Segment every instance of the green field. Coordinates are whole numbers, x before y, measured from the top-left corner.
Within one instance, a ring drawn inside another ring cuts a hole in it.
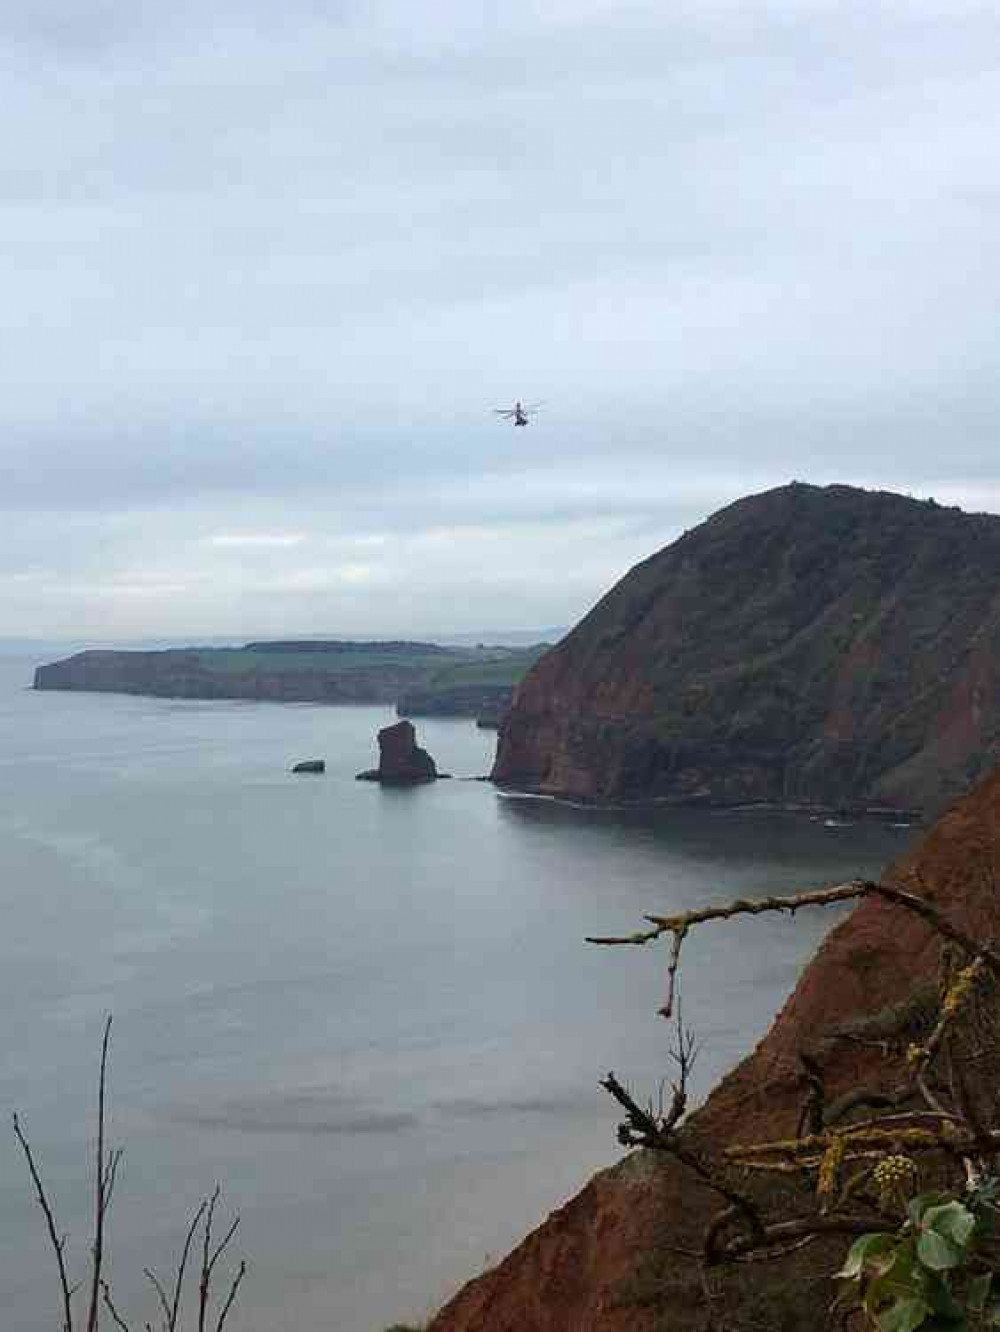
[[[506,651],[503,656],[487,656],[491,649],[481,650],[480,659],[463,661],[436,669],[425,685],[425,690],[450,689],[462,686],[512,686],[518,683],[539,658],[548,650],[549,645],[539,644],[529,648]]]
[[[420,675],[440,670],[442,659],[440,652],[422,653],[389,649],[383,650],[376,646],[369,650],[352,652],[330,651],[279,652],[246,648],[228,649],[199,649],[195,651],[199,666],[213,674],[232,675],[246,675],[264,672],[283,673],[345,673],[397,667]],[[469,651],[456,649],[455,654],[456,667],[468,661]]]

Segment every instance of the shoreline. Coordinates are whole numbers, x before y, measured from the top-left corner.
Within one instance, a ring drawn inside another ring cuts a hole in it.
[[[633,800],[605,800],[595,797],[573,796],[524,787],[510,786],[496,781],[489,775],[475,779],[490,782],[502,798],[550,801],[567,807],[598,811],[623,811],[662,808],[685,810],[699,810],[720,815],[747,813],[804,815],[812,821],[821,818],[844,821],[844,825],[864,820],[908,827],[927,824],[927,815],[923,810],[901,807],[764,801],[731,803],[697,798],[680,798],[668,796],[637,798]]]

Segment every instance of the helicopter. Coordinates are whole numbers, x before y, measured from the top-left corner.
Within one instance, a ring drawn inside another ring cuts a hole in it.
[[[513,407],[505,409],[493,409],[496,415],[510,422],[516,427],[529,425],[530,418],[536,414],[541,404],[537,403],[528,405],[522,404],[521,400],[515,400]]]

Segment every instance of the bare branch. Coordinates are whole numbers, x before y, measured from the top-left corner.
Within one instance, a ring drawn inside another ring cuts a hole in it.
[[[223,1239],[217,1246],[212,1255],[209,1265],[208,1272],[210,1277],[217,1261],[234,1236],[240,1224],[241,1219],[238,1215],[230,1225],[229,1229]]]
[[[14,1132],[25,1156],[35,1189],[38,1202],[44,1214],[50,1240],[56,1259],[63,1306],[63,1332],[73,1332],[72,1295],[67,1276],[64,1254],[66,1236],[59,1236],[54,1210],[48,1198],[29,1142],[22,1130],[17,1113],[13,1115]]]
[[[209,1201],[203,1237],[202,1259],[199,1288],[198,1332],[205,1332],[209,1298],[214,1270],[219,1259],[232,1240],[240,1224],[240,1217],[236,1216],[223,1237],[213,1249],[211,1243],[215,1209],[222,1191],[217,1184]]]
[[[107,1148],[107,1095],[110,1040],[112,1020],[109,1015],[104,1024],[98,1079],[96,1146],[93,1197],[93,1225],[90,1268],[86,1280],[90,1292],[86,1316],[86,1332],[97,1332],[102,1316],[110,1317],[119,1332],[130,1332],[128,1324],[116,1306],[109,1282],[103,1276],[106,1254],[106,1221],[113,1199],[123,1155],[121,1148]],[[218,1184],[209,1198],[202,1200],[189,1223],[170,1290],[148,1266],[143,1271],[156,1292],[161,1332],[178,1332],[182,1314],[182,1300],[188,1267],[199,1226],[204,1221],[200,1263],[198,1332],[206,1332],[212,1280],[215,1268],[237,1232],[241,1219],[236,1215],[219,1241],[213,1244],[213,1224],[221,1191]],[[12,1123],[31,1176],[56,1260],[63,1307],[62,1332],[74,1332],[73,1297],[77,1287],[69,1284],[65,1260],[66,1237],[59,1234],[54,1208],[46,1191],[33,1151],[16,1113]],[[242,1262],[233,1279],[215,1327],[220,1332],[235,1300],[246,1269]],[[153,1332],[153,1323],[145,1322],[146,1332]]]
[[[612,1072],[599,1082],[627,1112],[628,1120],[619,1127],[619,1139],[625,1146],[640,1146],[673,1155],[690,1169],[710,1188],[721,1196],[744,1216],[754,1233],[763,1232],[763,1225],[756,1207],[751,1201],[731,1187],[718,1171],[714,1169],[670,1127],[657,1121],[639,1106]]]
[[[92,1247],[92,1263],[91,1286],[86,1327],[86,1332],[95,1332],[98,1326],[100,1285],[104,1246],[104,1226],[108,1205],[106,1194],[109,1178],[104,1146],[106,1082],[107,1062],[112,1018],[109,1014],[105,1023],[101,1053],[98,1094],[98,1113],[95,1182],[94,1227]],[[113,1171],[110,1178],[113,1184]]]
[[[108,1160],[108,1166],[105,1177],[104,1202],[104,1211],[106,1215],[110,1208],[112,1202],[118,1169],[124,1156],[123,1149],[116,1148],[111,1154]]]
[[[217,1183],[209,1201],[203,1236],[202,1259],[199,1286],[198,1332],[204,1332],[210,1282],[210,1249],[215,1208],[221,1192],[220,1187]]]
[[[831,1133],[760,1143],[737,1144],[724,1149],[722,1155],[726,1161],[751,1169],[766,1168],[774,1161],[792,1162],[797,1168],[817,1166],[836,1137],[845,1144],[845,1161],[871,1153],[904,1149],[911,1153],[942,1150],[952,1153],[968,1151],[979,1145],[995,1150],[1000,1149],[1000,1130],[991,1130],[981,1142],[978,1135],[949,1115],[935,1114],[922,1116],[924,1125],[908,1125],[890,1121],[887,1127],[877,1120]]]
[[[772,896],[755,900],[737,899],[725,905],[700,909],[669,916],[648,915],[644,918],[652,923],[653,929],[642,933],[619,937],[587,937],[587,942],[604,945],[641,944],[654,940],[665,933],[685,933],[692,926],[714,920],[727,919],[743,914],[757,915],[773,911],[793,913],[801,907],[813,905],[822,906],[863,897],[873,890],[874,885],[868,881],[857,880],[831,888],[811,891],[788,897]]]
[[[825,1109],[826,1091],[821,1069],[817,1061],[805,1051],[799,1051],[799,1062],[808,1086],[807,1094],[800,1112],[796,1136],[801,1136],[804,1132],[815,1133],[822,1131]]]
[[[772,911],[792,913],[804,906],[824,906],[865,896],[872,889],[868,882],[859,880],[832,888],[803,893],[787,898],[773,896],[757,900],[738,899],[726,905],[689,911],[672,916],[646,915],[653,929],[623,937],[587,937],[587,942],[602,945],[642,945],[655,940],[665,933],[673,935],[668,971],[667,996],[658,1013],[668,1018],[672,1015],[676,992],[677,976],[683,944],[691,927],[710,921],[726,919],[745,914],[757,915]]]
[[[1000,953],[969,935],[923,897],[908,892],[889,882],[865,882],[868,893],[879,896],[919,916],[940,934],[958,945],[971,958],[981,957],[984,963],[996,976],[1000,978]]]
[[[611,1073],[600,1083],[627,1112],[618,1137],[625,1146],[640,1146],[671,1154],[726,1202],[705,1231],[702,1274],[714,1263],[753,1262],[795,1253],[825,1236],[861,1235],[885,1229],[887,1216],[872,1190],[873,1168],[887,1153],[945,1156],[972,1176],[1000,1153],[999,1103],[983,1118],[958,1064],[1000,1053],[1000,1041],[987,1039],[984,1053],[978,1006],[969,1013],[969,1000],[986,973],[1000,980],[1000,950],[972,936],[948,914],[937,907],[917,874],[906,880],[878,883],[864,878],[785,897],[739,898],[726,904],[668,915],[646,915],[649,928],[623,937],[590,937],[593,944],[641,946],[670,935],[666,999],[660,1015],[678,1018],[678,1050],[671,1053],[680,1071],[669,1110],[664,1114],[662,1089],[657,1109],[643,1110]],[[805,1089],[795,1137],[777,1141],[733,1144],[707,1156],[695,1136],[678,1128],[686,1106],[686,1085],[694,1048],[679,1019],[678,978],[683,944],[695,925],[747,915],[793,913],[806,906],[826,906],[870,897],[912,914],[944,940],[948,960],[940,987],[932,987],[919,1024],[900,1028],[903,1045],[880,1041],[884,1054],[906,1052],[906,1070],[890,1090],[852,1085],[834,1100],[829,1097],[822,1065],[807,1051],[799,1055]],[[815,1187],[816,1198],[802,1215],[765,1222],[756,1198],[787,1195],[743,1194],[729,1182],[749,1171],[771,1173]],[[851,1163],[842,1187],[837,1171]],[[966,1026],[978,1033],[970,1046]],[[959,1028],[958,1019],[963,1012],[970,1020]]]
[[[231,1285],[229,1293],[218,1318],[215,1332],[221,1332],[237,1294],[240,1285],[246,1272],[246,1262],[242,1260]]]
[[[111,1296],[110,1287],[107,1281],[102,1279],[101,1284],[101,1289],[104,1303],[120,1332],[131,1332],[129,1327],[120,1314],[114,1304]]]
[[[829,1127],[837,1123],[854,1110],[864,1107],[894,1110],[914,1096],[914,1086],[909,1082],[892,1091],[882,1091],[866,1088],[854,1088],[842,1095],[829,1105],[824,1113],[821,1128]],[[923,1112],[902,1112],[907,1118]]]
[[[862,1235],[883,1229],[885,1225],[885,1217],[875,1214],[857,1216],[817,1215],[777,1223],[764,1227],[762,1234],[739,1237],[722,1246],[715,1254],[715,1261],[724,1262],[752,1256],[767,1256],[765,1251],[776,1245],[784,1246],[801,1239],[833,1234],[848,1235]]]
[[[160,1304],[165,1316],[163,1326],[166,1332],[170,1332],[171,1306],[170,1301],[162,1284],[151,1268],[144,1268],[144,1273],[153,1285],[157,1294]]]
[[[661,1016],[668,1018],[672,1015],[677,988],[677,973],[680,965],[681,951],[687,931],[687,926],[673,933],[672,943],[667,975],[667,993],[664,1003],[658,1011]]]
[[[200,1204],[191,1221],[186,1235],[176,1273],[170,1315],[167,1332],[175,1332],[180,1306],[180,1302],[188,1259],[197,1228],[209,1206],[209,1201],[205,1200]]]
[[[870,896],[878,896],[917,915],[944,937],[959,945],[971,957],[978,957],[1000,978],[1000,953],[972,938],[928,901],[891,883],[866,880],[855,880],[831,888],[809,891],[786,897],[771,896],[758,899],[737,899],[725,905],[680,913],[672,916],[646,915],[652,929],[625,936],[589,936],[586,941],[600,945],[645,945],[668,933],[672,936],[671,956],[668,965],[668,985],[666,1001],[659,1011],[666,1018],[672,1015],[682,945],[692,926],[715,920],[727,920],[739,915],[757,915],[772,912],[793,914],[805,906],[825,906]]]

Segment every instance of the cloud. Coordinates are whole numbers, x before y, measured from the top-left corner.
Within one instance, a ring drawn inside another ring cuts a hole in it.
[[[287,548],[300,545],[308,539],[307,534],[298,532],[286,533],[252,532],[237,533],[222,532],[213,534],[206,539],[209,545],[220,548]]]
[[[624,567],[739,492],[792,478],[867,482],[920,492],[994,494],[1000,390],[994,366],[1000,241],[992,127],[1000,110],[996,13],[972,0],[789,0],[471,4],[416,5],[216,0],[163,7],[144,0],[13,0],[0,15],[3,76],[13,137],[0,181],[5,391],[0,406],[0,578],[32,577],[47,594],[9,603],[9,632],[85,633],[102,627],[105,605],[135,632],[210,631],[212,617],[285,623],[287,594],[302,617],[339,614],[371,632],[402,629],[417,596],[440,600],[465,624],[482,628],[484,587],[497,623],[561,622],[583,610]],[[546,410],[527,431],[504,429],[490,410],[516,396],[546,398]],[[157,569],[157,595],[124,597],[135,567]],[[420,534],[452,532],[449,567],[419,547]],[[560,599],[544,569],[556,549],[569,570]],[[369,568],[348,604],[342,570]],[[604,547],[567,554],[582,531]],[[378,541],[377,560],[348,546]]]

